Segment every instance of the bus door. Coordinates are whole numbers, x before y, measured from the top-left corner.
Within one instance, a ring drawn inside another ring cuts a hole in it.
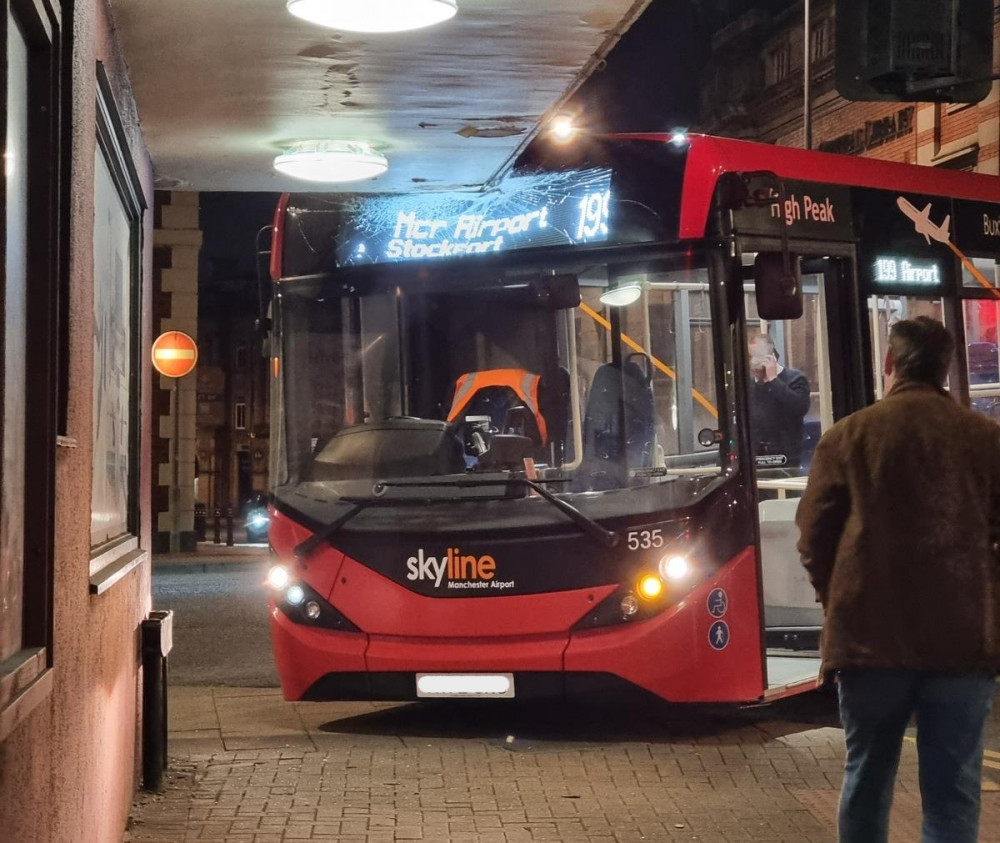
[[[970,404],[973,409],[1000,423],[1000,339],[997,334],[1000,323],[1000,263],[994,258],[971,257],[962,267],[962,312]]]
[[[941,298],[909,296],[901,295],[872,295],[867,298],[867,309],[872,352],[871,361],[875,400],[880,400],[886,393],[888,384],[885,371],[889,331],[895,323],[903,319],[912,319],[921,316],[926,316],[942,322],[954,332],[953,317],[945,307]],[[945,385],[946,389],[957,383],[954,370]]]
[[[749,435],[756,491],[768,685],[771,693],[816,679],[819,669],[818,642],[824,616],[797,551],[799,532],[794,519],[807,482],[814,451],[822,433],[861,401],[858,308],[855,304],[853,260],[843,247],[833,247],[842,255],[800,256],[803,309],[799,318],[770,321],[759,315],[754,283],[744,283],[744,297]],[[744,252],[743,260],[749,276],[756,255]]]

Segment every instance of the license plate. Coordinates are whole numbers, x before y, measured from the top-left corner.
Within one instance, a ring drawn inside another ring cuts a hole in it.
[[[418,698],[514,698],[514,679],[512,673],[498,674],[455,674],[424,673],[416,675],[416,690]]]

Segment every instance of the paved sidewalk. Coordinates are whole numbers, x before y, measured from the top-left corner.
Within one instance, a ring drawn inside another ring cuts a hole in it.
[[[704,843],[831,843],[843,758],[842,730],[830,724],[830,704],[797,701],[779,708],[721,718],[667,716],[662,712],[599,712],[581,707],[505,709],[502,703],[443,707],[420,704],[285,703],[276,689],[176,688],[170,692],[171,766],[164,794],[139,798],[126,842],[288,843],[295,841],[370,843],[423,840],[435,843],[632,843],[636,841],[700,841]],[[893,814],[893,843],[912,843],[920,838],[915,746],[906,742]],[[1000,840],[1000,770],[987,770],[981,841]],[[996,748],[1000,724],[993,720],[990,742]]]

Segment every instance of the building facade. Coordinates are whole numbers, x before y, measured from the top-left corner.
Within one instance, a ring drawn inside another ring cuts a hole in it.
[[[266,493],[268,484],[269,444],[269,380],[267,376],[268,362],[262,355],[262,338],[255,328],[256,312],[246,305],[246,290],[241,297],[234,289],[234,298],[244,302],[228,310],[206,308],[199,325],[204,361],[198,372],[196,500],[205,507],[210,519],[217,508],[225,515],[230,508],[236,519],[243,513],[244,505],[255,492]]]
[[[197,549],[194,519],[195,489],[195,425],[197,382],[201,359],[195,371],[181,379],[154,374],[153,395],[154,418],[153,459],[154,480],[152,494],[154,529],[152,549],[154,553],[187,552]],[[199,222],[199,193],[190,191],[156,191],[154,211],[153,288],[153,314],[154,336],[169,331],[181,331],[198,340],[198,295],[199,257],[203,238]]]
[[[242,517],[246,502],[256,493],[266,494],[269,458],[269,382],[263,335],[257,329],[261,296],[254,251],[270,248],[266,230],[278,199],[278,194],[213,194],[190,191],[156,191],[154,258],[154,334],[172,330],[184,331],[197,340],[198,362],[194,372],[181,379],[154,376],[153,494],[154,552],[168,553],[172,534],[177,534],[181,553],[196,550],[202,514],[209,542],[214,538],[213,521],[217,509],[224,520],[232,511],[236,541],[242,541]],[[225,521],[220,532],[225,541]]]
[[[111,843],[121,840],[140,768],[141,623],[150,610],[152,376],[150,368],[153,175],[125,65],[107,5],[96,0],[13,0],[5,6],[5,121],[3,327],[0,538],[0,836],[7,843]]]
[[[258,330],[258,320],[265,318],[269,291],[267,264],[270,246],[270,227],[279,195],[258,193],[205,193],[200,198],[204,246],[200,262],[199,337],[202,353],[198,374],[197,399],[196,500],[206,510],[210,523],[217,508],[224,516],[230,508],[236,521],[238,541],[246,502],[256,494],[266,493],[268,487],[270,383],[266,333]]]
[[[811,145],[814,149],[1000,175],[1000,84],[994,83],[988,97],[976,104],[848,102],[835,91],[835,4],[829,0],[815,0],[810,5],[809,41],[810,53],[810,96],[807,116],[805,89],[804,7],[800,1],[776,13],[767,3],[755,6],[714,34],[711,45],[712,60],[701,85],[699,131],[796,147],[805,147],[807,118],[811,129]],[[994,74],[1000,69],[1000,5],[994,11]]]

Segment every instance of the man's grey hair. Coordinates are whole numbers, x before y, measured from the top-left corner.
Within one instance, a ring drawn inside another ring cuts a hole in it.
[[[766,345],[768,348],[768,352],[777,358],[779,357],[774,339],[769,335],[765,333],[759,333],[759,334],[751,336],[749,345],[753,345],[759,342]]]
[[[926,316],[922,316],[912,319],[901,320],[892,326],[889,337],[889,348],[892,365],[898,379],[929,383],[939,387],[943,385],[947,376],[955,346],[954,340],[944,325],[939,321]]]

